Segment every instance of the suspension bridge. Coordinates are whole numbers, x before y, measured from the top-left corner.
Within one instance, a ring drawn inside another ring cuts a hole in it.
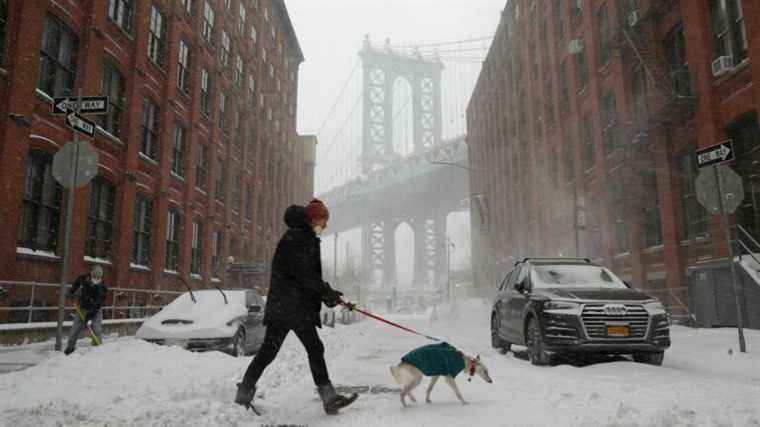
[[[469,209],[468,151],[466,141],[466,108],[492,37],[482,36],[422,43],[391,44],[387,38],[382,45],[375,45],[366,36],[353,68],[327,113],[318,133],[320,143],[317,150],[316,192],[331,208],[330,230],[339,233],[355,229],[361,229],[362,268],[374,284],[388,285],[397,284],[396,259],[396,230],[402,222],[408,224],[414,235],[413,285],[442,284],[446,271],[446,221],[450,213]]]

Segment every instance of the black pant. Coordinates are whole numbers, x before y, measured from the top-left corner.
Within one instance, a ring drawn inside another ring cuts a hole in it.
[[[264,342],[248,368],[243,379],[244,384],[249,387],[255,386],[264,370],[275,358],[288,333],[293,330],[307,351],[311,373],[316,386],[323,386],[330,382],[324,357],[324,346],[319,337],[315,325],[304,327],[295,328],[279,325],[268,325],[266,331]]]

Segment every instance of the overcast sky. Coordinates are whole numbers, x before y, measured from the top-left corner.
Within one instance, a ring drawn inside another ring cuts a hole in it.
[[[490,35],[494,33],[506,0],[285,0],[305,57],[300,69],[297,130],[302,134],[317,134],[333,102],[346,82],[357,59],[365,34],[369,35],[374,45],[380,45],[389,37],[392,44],[420,43],[457,40]],[[448,235],[458,247],[452,257],[452,268],[469,268],[470,247],[469,214],[450,215],[448,223]],[[397,232],[397,258],[401,285],[411,282],[411,263],[413,241],[410,230],[403,225]],[[341,236],[339,266],[345,261],[345,244],[350,242],[352,257],[359,257],[360,233],[356,230]],[[332,266],[333,238],[324,238],[323,243],[324,263]],[[335,168],[324,160],[318,163],[317,168]],[[329,124],[320,141],[324,146],[329,135]],[[466,105],[458,107],[462,111]]]

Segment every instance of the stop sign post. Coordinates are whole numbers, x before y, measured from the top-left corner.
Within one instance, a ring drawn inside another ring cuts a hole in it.
[[[744,197],[742,179],[730,168],[716,161],[721,158],[725,161],[729,160],[725,153],[732,153],[731,140],[726,142],[700,151],[697,156],[697,163],[702,170],[695,182],[698,201],[712,214],[721,215],[724,227],[729,258],[729,265],[737,312],[737,323],[740,349],[741,353],[746,353],[746,344],[743,329],[743,318],[741,308],[741,297],[734,265],[734,257],[729,227],[728,214],[733,213],[741,203]],[[723,150],[720,157],[709,151]]]
[[[55,350],[60,351],[62,342],[63,324],[65,313],[65,302],[66,286],[68,273],[69,255],[75,189],[85,186],[97,173],[99,154],[87,141],[79,141],[78,133],[84,130],[72,125],[67,121],[68,125],[73,129],[73,141],[67,144],[54,155],[52,174],[61,185],[68,190],[67,206],[65,224],[65,233],[59,292],[59,306]],[[67,105],[63,111],[56,111],[54,105],[54,114],[68,113],[77,115],[81,112],[82,102],[81,88],[73,106]],[[100,114],[107,111],[91,111]],[[91,136],[92,134],[84,132]]]

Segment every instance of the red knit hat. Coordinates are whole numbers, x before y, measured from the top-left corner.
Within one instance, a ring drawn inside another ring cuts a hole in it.
[[[323,202],[315,198],[306,206],[306,213],[308,218],[310,222],[314,222],[320,219],[329,219],[329,212],[323,203]]]

